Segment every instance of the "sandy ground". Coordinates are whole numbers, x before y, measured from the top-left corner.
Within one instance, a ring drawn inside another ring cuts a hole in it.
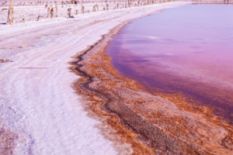
[[[117,154],[118,152],[110,141],[106,140],[99,129],[95,127],[101,123],[87,116],[87,114],[80,103],[82,102],[80,97],[76,95],[72,87],[73,82],[77,80],[77,76],[70,71],[68,62],[72,61],[72,56],[98,41],[102,35],[107,33],[113,28],[124,21],[142,16],[160,9],[183,5],[184,3],[180,2],[176,2],[125,10],[95,13],[82,16],[71,20],[62,18],[19,24],[11,26],[1,25],[0,28],[0,120],[0,129],[6,133],[1,139],[1,143],[0,152],[6,154],[15,154],[24,155],[28,154],[43,155],[62,155],[91,154]]]

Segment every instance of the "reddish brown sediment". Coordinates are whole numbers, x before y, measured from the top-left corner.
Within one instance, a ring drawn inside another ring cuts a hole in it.
[[[183,96],[186,96],[186,100],[190,103],[198,104],[197,108],[203,107],[198,105],[203,105],[207,106],[214,111],[215,114],[221,117],[233,125],[233,117],[232,113],[233,109],[233,99],[232,92],[233,94],[232,88],[228,87],[212,82],[208,82],[197,79],[191,77],[187,77],[168,70],[162,65],[158,62],[152,62],[155,64],[152,66],[143,66],[146,64],[136,63],[131,63],[126,60],[141,60],[136,56],[129,54],[128,55],[124,53],[123,55],[117,56],[122,58],[121,63],[121,67],[124,67],[130,74],[132,78],[138,81],[141,81],[142,84],[146,86],[146,89],[155,94],[159,94],[163,93],[168,95],[173,94],[183,94]],[[145,76],[145,73],[150,74]]]
[[[0,63],[4,63],[13,62],[11,60],[7,59],[1,59],[0,57]]]
[[[10,131],[2,127],[0,127],[0,154],[3,155],[12,155],[14,154],[15,142],[17,138],[17,135]]]
[[[92,116],[100,119],[107,127],[112,129],[110,134],[106,134],[108,138],[114,141],[116,145],[121,144],[131,144],[133,150],[133,154],[217,154],[233,154],[233,126],[214,114],[210,108],[203,106],[194,104],[190,104],[190,97],[185,94],[178,92],[167,93],[159,90],[154,93],[147,91],[138,83],[133,80],[123,76],[112,66],[111,59],[106,53],[105,49],[109,40],[121,28],[119,27],[110,34],[106,36],[98,43],[80,54],[72,64],[72,71],[82,77],[73,85],[78,94],[82,94],[86,98],[85,106]],[[107,132],[105,127],[102,133]]]

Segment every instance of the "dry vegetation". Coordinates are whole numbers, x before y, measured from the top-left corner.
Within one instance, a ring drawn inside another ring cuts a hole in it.
[[[22,0],[24,1],[16,0],[6,0],[0,2],[0,23],[6,23],[11,24],[20,22],[31,21],[38,21],[42,19],[48,18],[63,17],[72,18],[80,14],[84,14],[92,12],[103,11],[128,8],[132,7],[136,7],[146,5],[157,3],[172,1],[176,0],[119,0],[88,0],[58,0],[54,1],[46,0],[39,0],[35,1],[31,0]]]

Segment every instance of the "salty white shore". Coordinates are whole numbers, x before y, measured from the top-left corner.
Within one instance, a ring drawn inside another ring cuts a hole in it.
[[[99,122],[89,117],[82,107],[81,98],[76,94],[72,88],[72,84],[79,78],[70,71],[68,62],[72,61],[72,56],[98,41],[102,35],[106,34],[113,28],[122,22],[148,14],[161,9],[184,5],[184,2],[173,2],[171,3],[159,4],[151,6],[146,6],[142,8],[136,8],[95,13],[85,15],[72,19],[59,18],[52,20],[45,20],[37,22],[31,22],[9,26],[5,25],[0,25],[0,60],[7,60],[0,62],[0,130],[10,131],[16,137],[11,139],[15,146],[13,154],[20,155],[73,155],[82,154],[86,155],[93,154],[117,154],[118,152],[113,145],[111,141],[105,139],[100,130],[96,126]],[[4,143],[1,143],[1,150]]]

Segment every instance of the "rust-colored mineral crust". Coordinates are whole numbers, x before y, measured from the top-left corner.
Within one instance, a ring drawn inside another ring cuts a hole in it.
[[[110,35],[104,36],[102,40],[98,43],[77,56],[76,60],[72,64],[72,70],[81,77],[74,86],[78,93],[83,95],[86,99],[85,106],[92,116],[99,118],[102,122],[113,130],[107,137],[112,140],[114,140],[116,145],[121,144],[130,144],[133,150],[133,154],[139,155],[160,154],[204,154],[229,155],[233,154],[233,128],[232,124],[228,123],[217,116],[215,116],[211,109],[203,106],[190,103],[188,97],[178,93],[167,94],[162,92],[155,93],[146,91],[140,84],[118,73],[111,63],[111,58],[106,54],[105,49],[109,40],[111,40],[111,36],[119,30],[119,28],[113,31]],[[103,133],[106,132],[104,128]]]
[[[14,151],[13,153],[15,145],[15,140],[17,139],[17,135],[16,135],[10,131],[2,127],[0,127],[0,155],[13,155]]]

